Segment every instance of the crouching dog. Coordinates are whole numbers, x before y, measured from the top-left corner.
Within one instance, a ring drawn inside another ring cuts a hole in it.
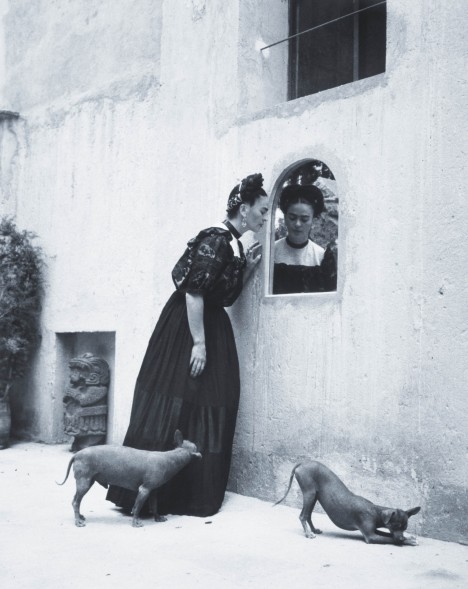
[[[288,494],[295,476],[303,495],[303,507],[299,517],[306,537],[315,539],[315,534],[320,534],[321,530],[314,527],[311,517],[317,500],[333,523],[339,528],[350,531],[360,530],[366,543],[378,542],[382,536],[392,540],[395,545],[417,545],[417,538],[411,535],[405,536],[403,532],[407,529],[409,518],[420,511],[420,506],[407,510],[378,506],[366,499],[351,492],[338,477],[327,467],[317,461],[311,461],[306,463],[296,465],[292,471],[287,491],[283,498],[278,501],[273,505],[281,503]],[[389,532],[382,531],[378,528],[387,528]],[[306,528],[308,523],[310,531]]]
[[[111,484],[138,492],[132,511],[132,526],[140,528],[143,524],[139,518],[139,514],[150,493],[164,484],[191,462],[193,458],[201,459],[202,457],[194,443],[183,439],[181,432],[177,430],[174,437],[175,449],[163,452],[139,450],[129,447],[108,445],[89,447],[78,452],[72,457],[69,463],[64,481],[56,484],[62,485],[67,481],[72,464],[76,481],[76,493],[72,502],[75,518],[75,525],[79,527],[85,526],[85,518],[80,512],[80,505],[83,498],[96,481],[106,488]],[[158,515],[156,493],[151,493],[151,508],[155,521],[166,521],[165,517]]]

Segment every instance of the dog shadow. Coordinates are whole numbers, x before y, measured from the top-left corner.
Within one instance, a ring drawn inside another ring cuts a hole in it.
[[[328,532],[324,532],[323,536],[330,537],[338,539],[342,539],[354,541],[365,542],[363,536],[359,533],[334,531],[326,531]]]
[[[349,540],[358,541],[362,543],[366,543],[364,537],[358,532],[351,532],[345,533],[347,532],[333,531],[329,531],[325,533],[327,537],[332,537],[338,539],[344,539]],[[393,543],[384,537],[381,537],[371,543],[374,544],[381,544],[390,545]]]

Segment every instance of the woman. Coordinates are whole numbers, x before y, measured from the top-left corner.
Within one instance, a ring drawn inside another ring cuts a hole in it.
[[[227,218],[222,225],[205,229],[189,242],[186,251],[174,268],[172,275],[176,289],[165,306],[151,338],[137,379],[129,426],[123,445],[141,449],[162,451],[172,449],[175,429],[180,429],[185,438],[196,443],[203,456],[202,460],[192,463],[157,491],[159,513],[210,516],[217,512],[222,504],[228,479],[240,389],[238,358],[231,323],[224,308],[233,304],[241,292],[243,284],[260,259],[258,242],[244,253],[239,237],[248,230],[259,231],[265,222],[269,208],[261,174],[252,174],[231,191],[227,205]],[[110,487],[107,498],[117,505],[129,509],[134,505],[135,493],[115,486]]]
[[[284,215],[284,221],[288,232],[286,237],[279,240],[275,243],[273,288],[273,294],[304,293],[336,290],[336,245],[329,245],[326,250],[309,238],[313,220],[325,210],[323,195],[320,189],[314,185],[288,185],[283,189],[280,197],[279,206]]]

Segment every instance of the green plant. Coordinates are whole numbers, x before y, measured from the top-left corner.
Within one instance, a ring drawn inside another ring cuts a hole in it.
[[[7,398],[13,381],[24,375],[31,352],[40,338],[39,317],[41,308],[43,259],[41,249],[31,243],[36,236],[28,231],[19,231],[11,218],[2,218],[0,222],[0,399]]]

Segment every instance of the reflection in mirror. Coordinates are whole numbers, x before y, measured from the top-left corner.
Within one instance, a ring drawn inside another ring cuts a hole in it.
[[[335,291],[337,283],[338,198],[335,178],[329,167],[319,160],[307,160],[292,168],[280,183],[275,200],[274,219],[273,269],[270,292],[275,294],[309,293]]]

